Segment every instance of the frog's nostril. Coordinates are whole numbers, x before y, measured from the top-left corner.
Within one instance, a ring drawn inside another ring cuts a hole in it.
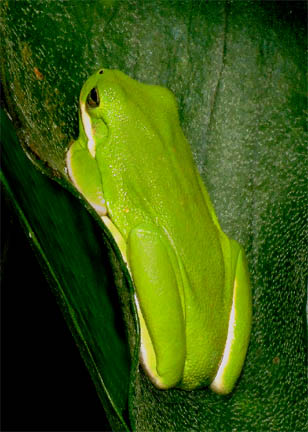
[[[99,69],[99,74],[103,74],[104,73],[102,68],[100,71]]]

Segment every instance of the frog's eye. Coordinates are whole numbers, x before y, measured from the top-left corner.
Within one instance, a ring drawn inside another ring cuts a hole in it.
[[[96,88],[92,88],[87,97],[87,104],[90,108],[94,108],[99,106],[100,103],[99,96],[98,92]]]

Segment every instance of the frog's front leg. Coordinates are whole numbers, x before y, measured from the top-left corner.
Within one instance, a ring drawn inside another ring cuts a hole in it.
[[[186,352],[185,329],[183,306],[183,297],[178,266],[173,250],[164,234],[159,232],[155,225],[145,223],[136,227],[130,232],[128,240],[127,257],[134,281],[136,292],[138,313],[141,327],[141,360],[151,379],[157,387],[165,389],[176,386],[182,380]]]
[[[79,191],[87,200],[100,216],[106,215],[107,211],[106,204],[103,196],[101,175],[95,158],[93,158],[82,140],[78,139],[72,143],[67,153],[66,162],[70,179]]]

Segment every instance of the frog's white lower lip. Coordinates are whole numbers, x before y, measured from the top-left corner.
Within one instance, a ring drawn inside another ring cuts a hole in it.
[[[88,149],[93,158],[95,158],[96,150],[96,144],[93,138],[93,134],[91,121],[90,117],[85,108],[85,103],[80,102],[80,106],[81,114],[84,130],[88,139]]]

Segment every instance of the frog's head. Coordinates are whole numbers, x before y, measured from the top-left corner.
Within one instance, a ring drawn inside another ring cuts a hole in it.
[[[170,129],[174,124],[178,124],[177,104],[173,94],[168,89],[155,85],[147,85],[136,81],[118,70],[100,69],[88,79],[81,90],[80,99],[80,131],[87,143],[88,151],[95,158],[98,146],[105,146],[107,138],[113,136],[112,140],[117,143],[117,152],[124,155],[133,150],[131,145],[133,141],[135,150],[144,152],[143,147],[137,145],[137,141],[146,142],[148,136],[156,135],[168,142],[170,138]]]
[[[106,203],[109,207],[108,214],[112,213],[111,202],[121,202],[127,208],[123,194],[128,198],[135,185],[144,184],[145,173],[153,166],[153,160],[159,160],[154,151],[154,145],[157,141],[152,137],[161,133],[160,124],[157,120],[159,115],[164,116],[160,103],[153,103],[157,97],[155,92],[165,93],[169,92],[157,86],[151,86],[137,82],[123,73],[117,70],[100,69],[87,80],[82,88],[80,96],[79,125],[79,138],[71,145],[67,155],[67,165],[70,178],[99,214],[105,215],[107,211]],[[145,165],[145,152],[147,148],[147,165]],[[149,115],[157,112],[155,116]],[[126,186],[130,182],[130,187]]]
[[[145,197],[151,189],[154,175],[158,182],[162,182],[162,172],[168,172],[170,165],[169,158],[173,160],[178,156],[178,165],[182,158],[175,148],[176,141],[184,139],[179,123],[176,100],[173,94],[166,88],[156,85],[150,85],[138,82],[118,70],[100,69],[85,82],[80,94],[79,137],[68,153],[67,163],[70,175],[80,187],[81,180],[79,172],[84,171],[84,177],[89,178],[89,172],[96,172],[97,182],[104,197],[109,202],[114,201],[123,194],[127,197],[136,193],[135,188],[139,189],[138,196]],[[161,170],[153,170],[153,164],[158,164]],[[91,203],[95,202],[98,209],[97,200],[91,199]],[[99,192],[95,191],[92,195],[97,196]],[[90,181],[87,181],[88,189],[90,189]],[[79,177],[76,181],[77,171]]]
[[[108,179],[114,178],[113,192],[114,196],[118,188],[117,181],[118,177],[113,175],[109,168],[121,153],[121,149],[114,145],[117,140],[117,123],[120,123],[119,116],[123,116],[123,111],[126,110],[125,102],[128,98],[124,95],[125,80],[132,80],[119,71],[100,69],[85,82],[80,94],[79,127],[79,136],[77,140],[72,142],[68,150],[66,160],[69,176],[76,187],[86,198],[100,215],[106,215],[107,211],[102,182],[102,171],[106,168],[104,174],[104,182],[107,189]],[[115,137],[112,142],[111,137]]]
[[[80,99],[80,119],[79,124],[84,136],[88,143],[88,149],[93,158],[95,158],[97,143],[102,143],[107,137],[109,133],[109,129],[114,127],[117,122],[121,121],[121,112],[125,111],[127,113],[128,109],[125,109],[127,98],[125,88],[129,87],[125,81],[134,81],[120,71],[114,70],[100,69],[88,79],[81,90]]]

